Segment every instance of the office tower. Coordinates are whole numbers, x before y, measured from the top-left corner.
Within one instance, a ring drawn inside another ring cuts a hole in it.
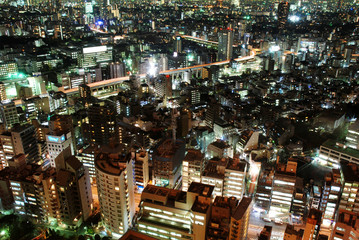
[[[79,88],[79,92],[80,98],[82,98],[88,100],[91,98],[91,89],[88,85],[84,84],[80,84],[82,85],[79,85],[78,90]]]
[[[330,166],[334,168],[339,168],[342,161],[349,162],[357,164],[359,164],[359,150],[350,148],[347,148],[344,144],[331,139],[330,139],[326,141],[320,146],[319,153],[319,163]]]
[[[95,67],[98,65],[106,65],[113,61],[113,57],[112,48],[113,47],[101,45],[103,46],[85,47],[83,48],[81,53],[79,55],[78,59],[78,63],[80,67],[85,68]]]
[[[174,143],[172,139],[167,139],[161,143],[154,151],[153,158],[153,183],[157,185],[157,186],[161,186],[171,188],[175,188],[179,184],[178,180],[180,179],[181,173],[182,162],[184,158],[185,152],[185,142],[182,140],[176,140]]]
[[[134,194],[133,169],[133,161],[124,159],[122,155],[118,154],[111,154],[99,153],[95,159],[95,164],[97,183],[98,194],[103,222],[107,230],[111,231],[114,237],[118,235],[123,235],[132,225],[132,221],[135,213]]]
[[[199,150],[189,149],[183,161],[182,172],[182,189],[183,191],[187,191],[189,186],[193,182],[201,182],[201,174],[203,170],[204,166],[204,154]]]
[[[359,149],[359,120],[353,123],[349,126],[347,135],[345,141],[346,139],[346,145],[351,148],[358,149]]]
[[[208,223],[207,234],[207,240],[227,239],[230,231],[231,217],[236,209],[239,200],[234,197],[229,198],[227,197],[216,196],[211,208],[211,215]]]
[[[0,82],[0,102],[3,102],[1,101],[7,100],[6,92],[6,88],[4,83],[2,82]]]
[[[238,240],[247,239],[248,231],[249,220],[249,216],[251,211],[251,207],[252,199],[247,197],[243,197],[241,201],[239,203],[231,217],[229,239],[234,240]]]
[[[189,90],[190,92],[190,100],[192,105],[195,105],[200,103],[201,99],[201,95],[199,89],[195,88],[193,88]]]
[[[173,190],[166,188],[150,185],[146,186],[141,195],[141,207],[138,222],[138,228],[140,232],[159,239],[168,239],[173,238],[183,240],[187,239],[200,240],[204,240],[206,235],[206,230],[210,212],[211,199],[213,188],[214,187],[194,182],[190,186],[187,193],[179,190]]]
[[[289,213],[290,211],[292,201],[295,190],[296,180],[296,176],[297,162],[292,161],[288,161],[287,164],[279,164],[276,171],[274,175],[274,181],[272,187],[272,192],[270,208],[269,214],[273,214],[273,215],[285,213]]]
[[[93,104],[88,110],[88,114],[90,133],[90,138],[91,144],[98,145],[108,144],[111,139],[118,139],[118,130],[116,118],[117,113],[114,107],[109,103],[105,104],[104,102],[100,104]]]
[[[0,151],[0,156],[2,168],[8,166],[7,161],[15,156],[19,154],[23,154],[27,155],[26,161],[29,163],[32,162],[36,162],[40,159],[38,149],[37,142],[35,136],[35,129],[31,124],[27,124],[22,126],[18,125],[10,132],[5,132],[0,135],[0,140],[1,144]]]
[[[233,29],[229,28],[227,29],[229,30],[223,30],[218,33],[219,44],[218,45],[218,61],[223,61],[232,59],[233,49],[233,44],[234,34]]]
[[[339,204],[339,209],[350,211],[357,213],[359,213],[359,195],[358,191],[359,181],[359,172],[358,165],[354,164],[351,164],[341,163],[342,175],[343,183],[343,187]]]
[[[21,153],[27,155],[27,163],[36,162],[39,160],[39,154],[37,146],[37,142],[35,136],[35,127],[29,124],[19,126],[21,125],[15,125],[13,129],[12,128],[11,133],[13,144],[15,154],[17,155]]]
[[[272,226],[267,226],[266,224],[262,230],[259,236],[258,235],[258,240],[270,240],[271,238],[272,230]]]
[[[49,121],[49,125],[50,135],[57,135],[66,134],[70,132],[71,134],[72,141],[73,151],[77,151],[77,145],[74,126],[72,116],[70,115],[52,115]]]
[[[6,77],[11,78],[12,75],[16,75],[18,72],[18,66],[16,62],[1,62],[0,65],[0,77]]]
[[[6,129],[11,129],[14,124],[19,123],[19,118],[17,112],[16,106],[15,106],[14,102],[1,102],[0,105],[0,117],[1,123],[3,123],[4,124]]]
[[[49,162],[44,164],[45,165],[50,164],[51,167],[57,167],[55,159],[61,153],[66,149],[67,149],[69,146],[72,153],[74,152],[73,149],[74,148],[72,138],[71,132],[66,132],[68,133],[50,134],[46,135],[47,150],[48,150],[47,158]]]
[[[244,189],[245,176],[246,164],[239,159],[225,158],[220,159],[216,158],[209,160],[202,174],[201,179],[201,183],[215,186],[213,194],[216,196],[234,196],[240,200],[244,193],[245,187]]]
[[[183,52],[182,51],[182,40],[180,36],[176,36],[174,42],[174,52],[179,53]]]
[[[245,192],[245,181],[247,169],[247,165],[245,161],[240,161],[240,159],[229,159],[228,165],[227,166],[225,170],[224,179],[223,186],[224,184],[223,196],[228,197],[234,196],[235,197],[239,200],[241,200]]]
[[[311,209],[309,212],[306,223],[303,235],[303,239],[308,240],[316,240],[319,236],[320,227],[322,222],[322,211],[315,209]]]
[[[220,110],[220,104],[219,104],[216,102],[211,102],[208,107],[205,116],[205,122],[206,126],[212,129],[213,129],[214,123],[214,121],[218,118]]]
[[[191,111],[188,109],[182,109],[179,114],[179,117],[177,117],[177,126],[176,133],[179,139],[180,138],[186,138],[191,128]]]
[[[124,77],[126,71],[124,63],[115,62],[117,63],[112,62],[112,63],[108,65],[109,71],[109,73],[110,79]]]
[[[289,12],[290,6],[291,5],[287,2],[286,2],[282,1],[284,2],[279,3],[278,8],[278,14],[277,12],[278,18],[278,28],[280,29],[284,29],[287,23],[288,19]]]
[[[323,224],[329,226],[330,223],[335,220],[336,212],[338,208],[342,186],[342,183],[340,170],[336,169],[332,169],[332,172],[326,175],[324,180],[325,180],[324,184],[322,197],[320,207],[320,209],[323,213]]]
[[[340,209],[339,211],[337,220],[332,232],[330,240],[351,240],[358,239],[359,237],[359,222],[358,213],[357,213],[350,211]]]

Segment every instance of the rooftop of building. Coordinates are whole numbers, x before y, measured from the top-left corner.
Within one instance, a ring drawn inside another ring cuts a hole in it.
[[[210,201],[203,201],[205,200],[197,197],[195,201],[192,206],[191,210],[194,212],[202,213],[205,214],[208,210],[210,206]]]
[[[211,145],[217,148],[222,149],[228,148],[230,146],[224,141],[218,140],[213,142],[209,145]]]
[[[244,161],[239,160],[241,159],[236,158],[234,159],[230,159],[229,161],[226,169],[238,171],[243,172],[245,171],[247,163]]]
[[[223,179],[224,175],[224,171],[228,163],[229,159],[228,158],[224,158],[220,159],[218,158],[214,158],[210,160],[209,160],[203,173],[203,176],[217,178]]]
[[[329,139],[323,143],[322,146],[323,146],[330,149],[340,152],[340,153],[348,155],[359,159],[359,150],[347,147],[344,144],[340,143],[333,139]]]
[[[95,160],[95,166],[99,171],[104,172],[111,175],[119,176],[126,168],[126,162],[125,157],[117,154],[100,153],[96,155]]]
[[[59,186],[64,186],[64,187],[68,185],[69,183],[73,178],[73,174],[70,172],[66,170],[61,169],[61,170],[58,171],[57,175],[56,180]]]
[[[191,149],[189,149],[184,159],[184,161],[188,161],[189,162],[198,160],[202,160],[204,158],[204,154],[199,150]]]
[[[78,158],[74,156],[71,156],[67,158],[66,161],[66,165],[67,163],[70,167],[71,165],[71,168],[75,170],[75,171],[81,168],[83,165],[78,159]]]
[[[247,197],[243,197],[239,204],[238,205],[233,215],[231,216],[235,219],[238,220],[242,219],[244,215],[248,209],[252,201],[252,199]]]
[[[347,210],[340,209],[339,211],[338,218],[338,223],[343,223],[349,226],[357,228],[359,227],[359,221],[358,214],[351,211],[347,211]]]
[[[178,139],[173,143],[172,139],[166,139],[166,140],[162,142],[156,150],[156,155],[158,155],[163,161],[163,159],[167,159],[170,160],[180,148],[184,147],[185,143],[183,140]]]
[[[212,195],[214,188],[214,186],[212,186],[200,183],[194,182],[192,182],[189,187],[187,191],[188,192],[196,193],[200,195],[200,196],[209,197]]]

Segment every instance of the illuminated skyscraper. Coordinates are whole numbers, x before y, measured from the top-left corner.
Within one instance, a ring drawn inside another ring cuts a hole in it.
[[[280,29],[284,29],[286,24],[288,20],[289,11],[290,7],[290,4],[288,2],[284,2],[284,1],[280,3],[279,2],[278,9],[278,28]]]
[[[219,37],[218,54],[218,61],[222,61],[229,60],[232,58],[233,48],[233,44],[234,34],[230,26],[227,30],[228,31],[223,31],[219,32],[218,39]]]
[[[182,51],[182,41],[180,36],[177,36],[174,41],[174,52],[181,53]]]

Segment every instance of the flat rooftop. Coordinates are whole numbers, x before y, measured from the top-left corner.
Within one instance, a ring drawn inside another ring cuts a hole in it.
[[[189,187],[187,192],[190,192],[199,194],[200,196],[209,197],[212,195],[214,188],[214,186],[212,186],[200,183],[194,182],[193,181]]]
[[[326,141],[321,145],[324,147],[340,152],[340,153],[348,155],[359,159],[359,150],[354,149],[344,146],[345,147],[340,146],[337,144],[338,142],[332,139],[330,139]],[[341,144],[339,145],[345,145],[343,144],[339,143]]]
[[[100,153],[95,158],[95,166],[99,171],[104,172],[111,175],[118,176],[126,169],[126,162],[123,158],[119,158],[120,156],[112,154]]]
[[[189,162],[198,160],[202,160],[204,158],[204,154],[199,150],[197,150],[189,149],[184,159],[185,161],[189,161]]]

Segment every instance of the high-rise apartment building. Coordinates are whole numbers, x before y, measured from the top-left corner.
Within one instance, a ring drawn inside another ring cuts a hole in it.
[[[106,228],[107,229],[112,232],[113,236],[123,235],[132,225],[132,221],[135,213],[134,192],[133,161],[124,159],[122,155],[118,154],[111,154],[99,153],[95,159],[95,164],[97,183],[98,194],[103,222]]]

